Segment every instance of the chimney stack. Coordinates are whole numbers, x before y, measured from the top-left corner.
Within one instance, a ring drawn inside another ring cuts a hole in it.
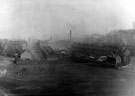
[[[72,39],[72,31],[70,29],[70,42]]]

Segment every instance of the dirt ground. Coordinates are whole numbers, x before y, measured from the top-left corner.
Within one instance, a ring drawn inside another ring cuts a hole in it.
[[[17,75],[8,74],[8,75],[1,77],[0,82],[0,93],[7,94],[11,94],[8,96],[42,96],[40,95],[47,96],[97,96],[135,96],[135,77],[134,64],[130,65],[130,67],[128,68],[119,70],[112,67],[104,66],[100,66],[92,64],[82,64],[84,63],[79,64],[66,62],[55,62],[48,64],[44,64],[44,69],[41,68],[43,67],[38,68],[43,70],[34,72],[27,71],[21,74]]]

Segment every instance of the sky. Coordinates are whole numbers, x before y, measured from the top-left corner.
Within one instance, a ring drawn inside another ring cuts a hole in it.
[[[68,38],[69,31],[72,30],[72,33],[73,37],[79,37],[89,35],[95,33],[104,34],[112,30],[117,29],[130,29],[132,28],[132,24],[135,20],[135,13],[134,8],[135,0],[0,0],[0,38],[15,38],[26,39],[29,37],[40,39],[47,39],[51,36],[56,39],[63,39]]]

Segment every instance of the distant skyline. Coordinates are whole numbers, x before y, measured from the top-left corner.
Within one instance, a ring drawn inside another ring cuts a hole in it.
[[[130,29],[134,26],[132,25],[135,20],[135,0],[0,0],[0,38],[12,38],[12,36],[15,38],[26,38],[30,37],[42,39],[47,39],[51,36],[56,39],[62,39],[67,38],[71,28],[73,36],[79,37],[88,35],[92,33],[98,33],[103,34],[112,30],[117,29]]]

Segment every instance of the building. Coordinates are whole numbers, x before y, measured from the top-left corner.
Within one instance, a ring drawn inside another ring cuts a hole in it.
[[[50,46],[44,46],[43,48],[42,46],[42,51],[44,55],[44,57],[45,57],[47,61],[54,61],[58,60],[58,58],[55,54],[53,50]]]
[[[25,52],[21,54],[21,59],[25,60],[28,59],[28,60],[32,60],[32,54],[30,52],[26,51]]]

